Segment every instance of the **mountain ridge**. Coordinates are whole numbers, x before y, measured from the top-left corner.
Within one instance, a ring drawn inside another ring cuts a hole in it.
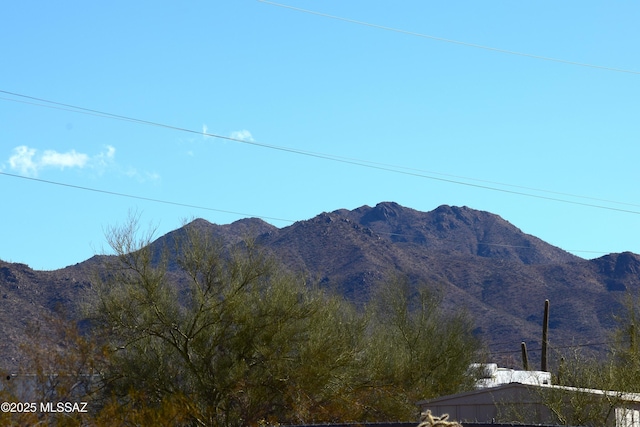
[[[429,212],[422,212],[391,202],[382,202],[373,207],[362,206],[352,210],[338,209],[279,228],[254,217],[219,226],[199,218],[153,241],[154,250],[171,249],[170,241],[189,227],[232,245],[251,237],[290,269],[301,273],[321,286],[337,291],[358,304],[367,304],[377,283],[395,274],[407,276],[414,287],[427,286],[441,293],[445,310],[465,309],[476,322],[476,333],[487,343],[494,354],[507,359],[518,356],[520,341],[527,341],[532,358],[539,349],[544,299],[551,300],[551,342],[560,347],[577,343],[604,342],[614,324],[613,316],[622,306],[624,293],[640,288],[640,255],[626,252],[585,260],[526,233],[497,215],[464,207],[443,205]],[[79,319],[78,294],[91,286],[91,275],[108,256],[98,255],[71,266],[52,271],[36,271],[23,264],[0,263],[0,315],[6,339],[0,345],[0,366],[15,366],[21,334],[29,322],[45,322],[46,315],[62,305],[72,318]]]

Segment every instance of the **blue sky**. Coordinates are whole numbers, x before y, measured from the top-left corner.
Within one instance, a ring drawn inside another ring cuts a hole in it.
[[[222,225],[247,216],[259,216],[280,228],[331,210],[393,201],[425,212],[445,203],[493,212],[530,234],[587,259],[622,250],[640,253],[640,126],[638,100],[640,96],[640,4],[635,2],[555,1],[520,2],[506,1],[465,2],[289,0],[286,7],[255,0],[211,1],[61,2],[24,1],[5,4],[0,18],[0,187],[2,194],[0,260],[25,263],[36,269],[56,269],[82,261],[105,249],[104,229],[123,222],[131,209],[141,213],[143,222],[158,225],[158,236],[178,227],[186,219],[200,217]],[[132,118],[125,120],[77,109],[71,106]]]

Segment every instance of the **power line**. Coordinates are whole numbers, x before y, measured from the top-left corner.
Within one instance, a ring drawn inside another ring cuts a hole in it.
[[[595,198],[513,185],[451,175],[365,160],[303,150],[263,143],[180,127],[87,108],[3,90],[0,93],[31,100],[27,101],[5,98],[0,98],[4,100],[25,103],[32,105],[60,109],[73,112],[126,121],[209,137],[231,141],[253,146],[346,164],[377,170],[465,186],[516,195],[581,206],[640,215],[640,211],[613,207],[597,204],[564,199],[558,197],[546,196],[501,188],[494,187],[486,184],[492,184],[556,195],[636,207],[640,205]],[[460,181],[460,178],[483,183],[482,184]]]
[[[571,349],[578,348],[595,347],[610,346],[616,343],[612,341],[606,341],[604,342],[585,343],[557,346],[550,346],[551,350]],[[505,354],[512,354],[519,353],[523,350],[520,349],[516,350],[510,350],[496,351],[490,353],[494,355]],[[532,352],[536,353],[542,351],[541,346],[540,348],[528,349]],[[492,343],[495,347],[497,345]]]
[[[565,349],[580,348],[590,347],[609,346],[610,346],[616,343],[612,341],[611,341],[606,342],[588,343],[577,344],[558,346],[550,346],[550,349],[555,350]]]
[[[294,223],[296,221],[288,219],[251,214],[214,208],[164,200],[152,198],[105,190],[54,181],[41,179],[8,173],[0,171],[0,175],[29,180],[37,182],[66,187],[116,196],[129,198],[176,206],[186,207],[203,210],[211,211],[248,217],[254,217],[264,219]]]
[[[371,23],[324,13],[283,4],[265,0],[258,0],[259,2],[274,6],[314,15],[368,27],[414,36],[428,39],[443,42],[501,53],[525,57],[529,58],[578,66],[599,69],[609,71],[640,75],[640,71],[630,70],[597,65],[537,55],[514,51],[455,40],[420,33]]]
[[[8,173],[0,171],[0,175],[54,185],[116,196],[176,206],[187,207],[195,209],[211,211],[247,217],[252,217],[261,219],[294,223],[296,220],[287,219],[262,215],[258,215],[209,207],[158,199],[118,192],[71,184],[48,180]],[[533,249],[533,247],[527,246],[496,243],[478,242],[478,245],[503,247],[521,249]],[[370,230],[378,235],[385,235],[403,237],[412,237],[412,235],[403,233],[391,232],[385,232],[372,229]],[[607,251],[596,251],[576,250],[569,249],[566,251],[573,252],[592,253],[603,254]]]

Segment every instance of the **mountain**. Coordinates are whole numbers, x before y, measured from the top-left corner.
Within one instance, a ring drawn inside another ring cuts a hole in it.
[[[636,291],[640,284],[640,256],[630,253],[612,254],[593,260],[584,260],[523,232],[497,215],[465,207],[441,206],[430,212],[421,212],[386,201],[373,207],[365,206],[352,210],[335,210],[279,229],[259,219],[244,219],[224,226],[198,219],[153,241],[153,250],[159,253],[188,228],[211,235],[233,245],[248,237],[253,238],[292,270],[301,272],[324,287],[337,291],[359,304],[366,304],[376,283],[396,274],[406,275],[414,286],[427,286],[441,293],[445,310],[466,310],[475,321],[477,334],[488,344],[493,355],[506,364],[518,365],[521,341],[527,342],[532,363],[539,357],[544,300],[551,301],[550,346],[552,350],[578,345],[582,350],[605,351],[594,344],[607,342],[614,323],[612,316],[620,311],[626,291]],[[81,315],[77,308],[80,291],[90,286],[92,272],[100,269],[103,256],[97,256],[78,264],[56,271],[34,271],[25,265],[0,262],[0,317],[5,339],[0,342],[0,369],[15,369],[19,363],[18,348],[27,325],[39,322],[46,329],[45,314],[61,306],[69,317],[78,319]]]
[[[23,346],[27,345],[30,336],[30,332],[41,328],[44,334],[51,332],[48,328],[47,315],[57,312],[72,318],[79,318],[78,306],[79,302],[79,296],[86,287],[90,285],[90,267],[77,264],[78,268],[70,268],[54,271],[35,271],[23,264],[0,261],[0,329],[2,336],[0,343],[0,374],[12,370],[19,369],[22,363]],[[91,264],[91,260],[86,263]]]
[[[304,269],[326,286],[338,290],[354,300],[364,302],[369,298],[371,286],[391,274],[408,275],[416,286],[432,286],[443,294],[446,309],[466,309],[476,321],[477,331],[496,353],[519,357],[521,340],[527,342],[532,360],[539,356],[544,300],[551,300],[550,342],[551,348],[607,341],[609,330],[614,326],[612,315],[620,311],[624,290],[638,288],[640,276],[635,269],[640,257],[630,253],[616,254],[590,261],[577,257],[528,234],[496,215],[463,207],[441,206],[430,212],[421,212],[392,203],[380,203],[374,207],[364,206],[351,211],[341,210],[323,214],[259,237],[261,242],[289,265]]]

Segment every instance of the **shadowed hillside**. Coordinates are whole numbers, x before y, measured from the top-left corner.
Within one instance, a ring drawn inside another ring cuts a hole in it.
[[[365,206],[352,210],[337,210],[279,229],[258,219],[244,219],[228,225],[216,225],[199,218],[185,226],[215,237],[231,246],[246,238],[254,238],[292,269],[303,273],[313,282],[341,293],[359,304],[366,304],[376,283],[398,273],[409,277],[413,285],[432,287],[442,293],[446,310],[466,309],[475,320],[477,334],[487,342],[497,358],[518,362],[520,341],[527,341],[533,365],[539,356],[543,305],[545,298],[551,301],[551,348],[607,341],[613,314],[619,311],[625,291],[636,290],[640,284],[640,256],[630,253],[612,254],[593,260],[584,260],[523,232],[497,215],[464,207],[441,206],[430,212],[421,212],[386,201],[374,207]],[[0,262],[0,318],[5,339],[0,343],[2,366],[14,370],[19,364],[19,344],[27,324],[42,321],[44,314],[58,307],[78,319],[77,303],[81,290],[90,285],[91,273],[100,268],[104,256],[97,256],[78,264],[56,271],[34,271],[25,265]],[[158,238],[153,244],[156,255],[165,251],[172,258],[173,240],[185,232],[181,228]],[[584,350],[603,351],[603,347],[592,346]]]

